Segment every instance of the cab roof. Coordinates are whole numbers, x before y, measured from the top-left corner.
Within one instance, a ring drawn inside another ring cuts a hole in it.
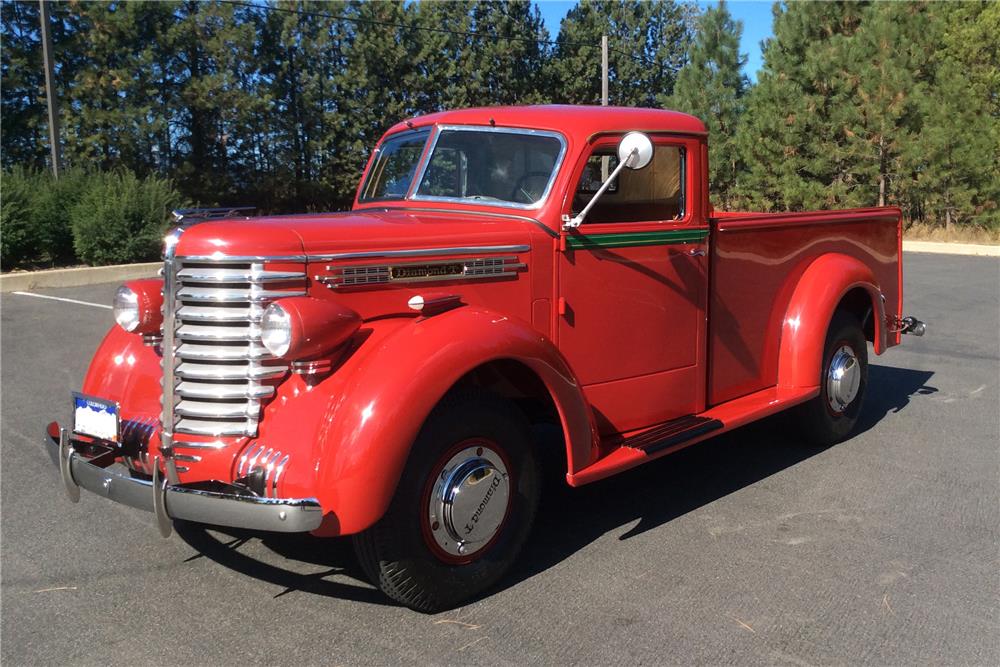
[[[387,131],[385,135],[404,130],[433,125],[490,125],[555,131],[585,141],[595,134],[610,132],[644,131],[649,133],[662,132],[702,135],[707,134],[703,122],[691,115],[671,110],[629,107],[571,105],[538,105],[534,106],[505,106],[472,108],[439,112],[415,117],[396,124]]]

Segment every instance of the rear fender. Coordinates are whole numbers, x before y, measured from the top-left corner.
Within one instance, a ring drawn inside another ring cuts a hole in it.
[[[485,363],[498,360],[516,360],[532,370],[548,389],[558,412],[564,432],[569,472],[577,471],[595,460],[598,442],[588,406],[576,378],[554,345],[544,336],[524,323],[482,308],[466,306],[432,317],[413,319],[380,340],[340,385],[340,399],[319,431],[316,492],[328,515],[317,535],[358,533],[376,522],[387,509],[405,465],[411,446],[428,414],[461,377]]]
[[[782,324],[778,368],[778,387],[796,388],[817,386],[820,378],[823,350],[828,329],[834,313],[846,294],[856,288],[863,288],[868,295],[872,310],[874,333],[873,343],[876,354],[881,354],[886,348],[887,329],[884,304],[878,284],[871,269],[860,260],[840,253],[829,253],[814,260],[802,275],[792,295]]]

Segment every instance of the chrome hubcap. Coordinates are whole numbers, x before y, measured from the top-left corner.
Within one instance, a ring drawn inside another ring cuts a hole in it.
[[[498,453],[486,446],[473,445],[458,452],[445,463],[432,492],[427,509],[432,538],[443,551],[452,556],[461,557],[472,555],[485,547],[498,532],[503,523],[509,508],[510,494],[508,470]]]
[[[829,367],[827,378],[827,395],[830,408],[838,413],[843,412],[855,399],[859,391],[861,379],[861,368],[853,349],[846,345],[842,345],[834,354]]]

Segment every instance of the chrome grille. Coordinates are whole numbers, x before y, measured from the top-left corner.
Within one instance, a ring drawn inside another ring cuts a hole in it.
[[[276,383],[289,371],[286,363],[273,357],[261,343],[259,321],[268,302],[283,297],[305,295],[305,271],[267,270],[264,263],[238,260],[190,261],[178,257],[175,287],[172,370],[174,432],[214,436],[256,436],[262,403],[274,395]]]

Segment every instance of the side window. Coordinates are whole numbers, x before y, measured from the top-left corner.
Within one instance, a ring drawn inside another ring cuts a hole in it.
[[[666,145],[656,145],[652,162],[641,170],[624,169],[589,213],[584,223],[604,223],[678,220],[684,216],[684,167],[685,153],[682,147]],[[596,149],[587,161],[576,190],[573,202],[573,215],[578,214],[584,208],[603,181],[604,174],[610,174],[618,164],[614,147]]]
[[[408,132],[387,139],[377,150],[377,154],[359,198],[363,201],[397,199],[402,199],[407,193],[429,135],[428,131]]]

